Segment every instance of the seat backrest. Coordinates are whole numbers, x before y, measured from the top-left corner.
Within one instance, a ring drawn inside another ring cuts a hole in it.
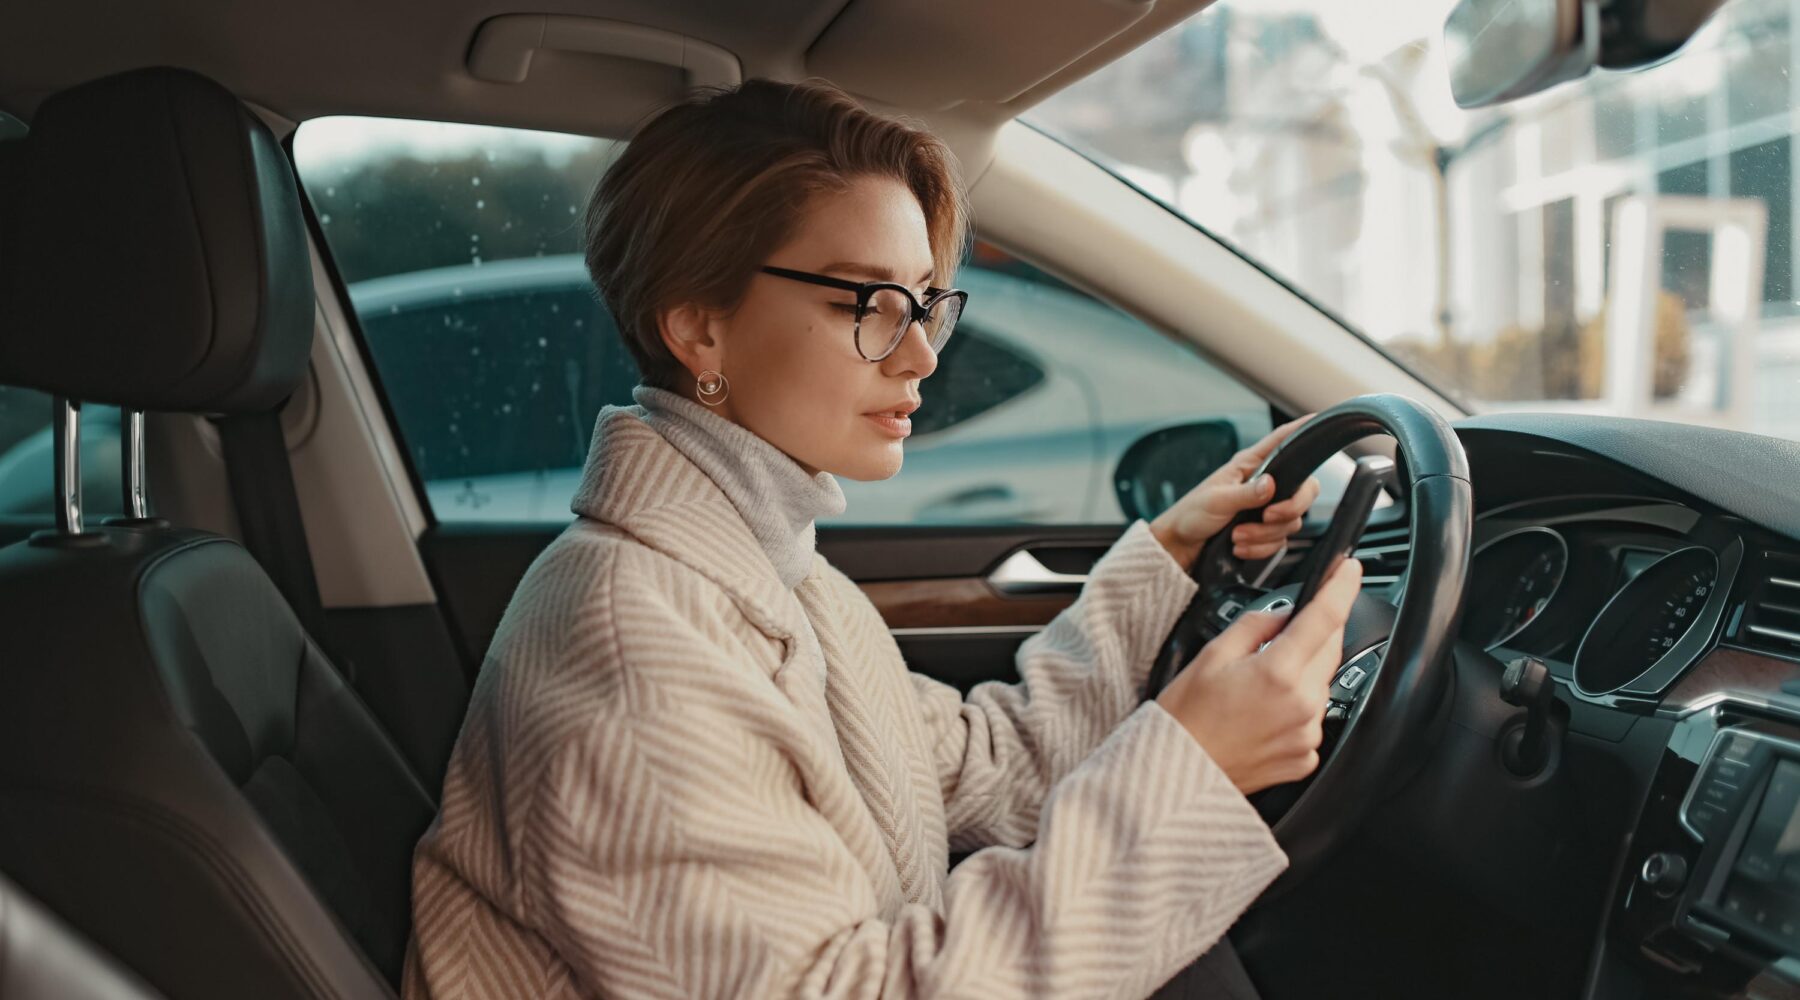
[[[154,994],[126,970],[95,949],[4,877],[0,877],[0,996],[10,1000],[153,1000]]]
[[[263,569],[235,541],[143,520],[81,533],[49,532],[0,552],[0,870],[171,997],[351,997],[392,995],[408,934],[410,852],[435,811],[432,798],[364,705],[308,636]],[[279,407],[302,377],[314,324],[311,272],[293,171],[268,128],[219,85],[187,71],[148,68],[85,84],[47,99],[15,152],[0,267],[0,295],[15,308],[0,347],[0,382],[41,389],[66,398],[158,411],[243,414]]]

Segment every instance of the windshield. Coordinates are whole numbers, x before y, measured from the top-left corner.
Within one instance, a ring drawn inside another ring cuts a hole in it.
[[[1796,300],[1790,108],[1800,81],[1789,40],[1789,0],[1732,0],[1674,59],[1633,74],[1602,72],[1512,104],[1465,112],[1451,98],[1441,39],[1450,0],[1224,0],[1035,108],[1025,120],[1073,145],[1242,252],[1473,410],[1554,408],[1670,419],[1800,438],[1800,304]]]

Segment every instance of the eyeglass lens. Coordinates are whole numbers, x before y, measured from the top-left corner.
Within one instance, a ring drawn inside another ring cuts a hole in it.
[[[912,314],[911,304],[906,295],[896,289],[880,288],[871,295],[863,313],[857,333],[859,350],[866,358],[879,359],[892,351],[903,337],[910,323]],[[962,301],[960,296],[946,295],[934,302],[922,324],[928,341],[934,353],[939,352],[955,326],[960,314]]]

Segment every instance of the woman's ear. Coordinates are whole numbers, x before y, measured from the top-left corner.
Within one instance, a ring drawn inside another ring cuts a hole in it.
[[[658,317],[659,334],[670,353],[693,377],[708,369],[721,370],[723,347],[716,316],[712,312],[694,304],[682,304],[663,310]]]

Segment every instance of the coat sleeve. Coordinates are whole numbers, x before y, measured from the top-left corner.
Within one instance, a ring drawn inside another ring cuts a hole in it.
[[[719,998],[1144,997],[1211,945],[1287,863],[1261,819],[1177,721],[1154,702],[1142,706],[1059,784],[1041,810],[1034,846],[981,851],[949,874],[942,911],[917,903],[882,912],[867,874],[828,821],[812,806],[778,734],[730,677],[738,665],[725,646],[702,639],[670,608],[660,621],[644,616],[655,597],[639,594],[623,663],[693,667],[677,683],[620,681],[631,689],[556,754],[528,815],[527,847],[519,855],[525,918],[552,948],[581,996]]]
[[[1152,659],[1178,617],[1197,591],[1197,584],[1151,533],[1147,521],[1135,520],[1093,568],[1078,598],[1019,648],[1016,656],[1018,683],[986,682],[975,686],[965,698],[956,688],[915,672],[910,676],[921,706],[944,799],[952,850],[968,850],[992,844],[1023,846],[1038,833],[1038,815],[1050,791],[1138,706]]]

